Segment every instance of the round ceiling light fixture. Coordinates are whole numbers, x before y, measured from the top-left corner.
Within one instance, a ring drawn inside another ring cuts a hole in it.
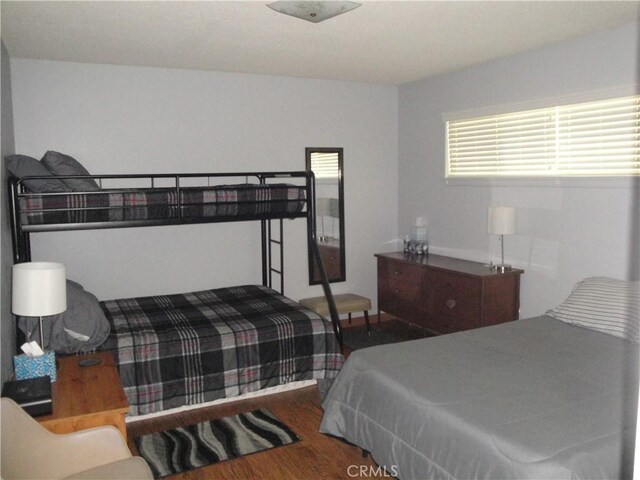
[[[349,1],[277,1],[266,5],[277,12],[305,20],[314,23],[318,23],[328,19],[347,12],[361,6],[360,3]]]

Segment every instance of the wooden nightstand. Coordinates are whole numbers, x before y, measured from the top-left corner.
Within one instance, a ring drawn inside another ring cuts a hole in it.
[[[80,430],[107,425],[112,425],[119,429],[126,441],[127,436],[125,422],[125,416],[129,409],[129,405],[112,355],[104,352],[89,355],[58,357],[59,367],[57,374],[57,381],[52,384],[52,394],[53,414],[35,418],[50,431],[56,433],[68,433]],[[80,360],[93,358],[100,359],[100,364],[92,366],[83,367],[78,364]]]

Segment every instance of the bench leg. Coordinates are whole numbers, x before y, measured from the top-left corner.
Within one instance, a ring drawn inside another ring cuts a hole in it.
[[[371,329],[368,312],[369,311],[365,310],[364,313],[366,323],[369,336],[370,334],[371,336]]]

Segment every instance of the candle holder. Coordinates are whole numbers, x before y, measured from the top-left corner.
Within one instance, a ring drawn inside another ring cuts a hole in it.
[[[405,239],[403,248],[405,253],[416,255],[428,255],[428,247],[427,243],[423,241],[419,241],[415,240]]]

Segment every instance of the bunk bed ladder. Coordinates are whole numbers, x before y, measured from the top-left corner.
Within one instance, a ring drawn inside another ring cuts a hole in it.
[[[267,220],[262,220],[262,243],[263,281],[263,285],[273,289],[274,281],[274,274],[279,276],[280,280],[280,293],[284,295],[284,251],[283,220],[279,218],[279,224],[277,229],[272,229],[272,219]],[[279,251],[279,262],[274,262],[273,256],[274,247]],[[274,230],[279,231],[279,236],[274,239]]]
[[[273,289],[274,282],[274,274],[279,275],[280,279],[280,292],[284,295],[284,261],[283,230],[283,220],[279,218],[279,225],[277,229],[279,233],[279,238],[273,238],[274,230],[271,224],[272,220],[261,220],[262,236],[262,263],[263,285]],[[343,348],[342,330],[339,316],[335,302],[329,283],[326,271],[315,237],[315,231],[310,220],[309,239],[309,247],[316,261],[321,279],[324,294],[328,304],[332,325],[341,349]],[[278,248],[279,252],[279,261],[274,268],[273,254],[274,246]]]

